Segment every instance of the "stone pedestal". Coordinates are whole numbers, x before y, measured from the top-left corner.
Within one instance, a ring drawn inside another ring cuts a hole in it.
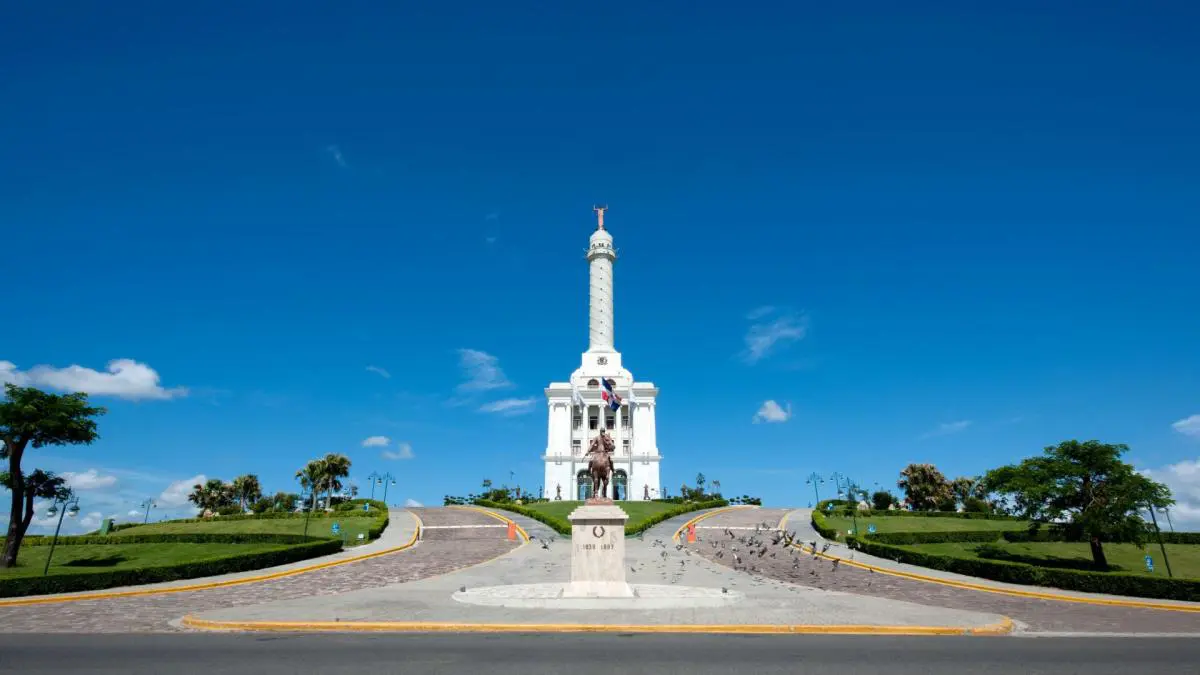
[[[611,503],[594,503],[590,502],[576,509],[567,517],[572,525],[572,561],[570,581],[564,588],[563,598],[629,598],[634,596],[633,590],[626,581],[625,548],[625,524],[628,519],[626,512]]]

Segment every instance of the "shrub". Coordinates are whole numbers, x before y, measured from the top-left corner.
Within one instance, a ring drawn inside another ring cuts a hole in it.
[[[1031,565],[1027,563],[957,557],[916,551],[878,542],[870,538],[848,537],[850,546],[868,554],[909,564],[1008,583],[1045,586],[1076,591],[1186,601],[1200,601],[1200,580],[1184,579],[1171,579],[1118,572],[1083,571]]]
[[[232,543],[236,544],[249,543],[270,543],[288,545],[295,545],[329,538],[291,534],[254,533],[160,533],[156,534],[138,534],[118,536],[84,535],[58,537],[57,545],[109,545],[132,544],[177,543]],[[22,542],[22,546],[48,546],[52,544],[53,537],[29,538]]]
[[[886,544],[897,545],[932,544],[943,543],[993,543],[1001,540],[1003,533],[999,531],[934,531],[932,532],[907,532],[881,533],[866,535],[873,541]]]
[[[247,571],[291,563],[340,551],[343,545],[339,539],[311,539],[306,542],[284,548],[239,554],[217,559],[135,569],[115,570],[100,572],[56,574],[45,576],[0,579],[0,598],[40,594],[61,593],[103,589],[118,586],[148,584]]]
[[[964,500],[963,504],[964,512],[970,513],[989,514],[992,512],[992,507],[986,500],[976,497],[969,497]]]

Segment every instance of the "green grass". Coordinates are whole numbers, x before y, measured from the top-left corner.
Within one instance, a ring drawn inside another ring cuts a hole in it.
[[[1005,552],[1020,557],[1020,561],[1046,567],[1087,568],[1093,560],[1087,542],[1045,542],[1005,543],[999,544]],[[1165,578],[1168,574],[1158,544],[1148,544],[1144,550],[1132,544],[1118,544],[1108,543],[1103,546],[1109,565],[1121,567],[1118,571]],[[1177,578],[1200,579],[1200,545],[1166,544],[1167,553],[1170,559],[1173,574]],[[924,553],[946,555],[963,558],[987,559],[977,555],[976,550],[981,545],[973,543],[911,544],[902,548]],[[1146,572],[1144,561],[1145,555],[1152,555],[1156,572]]]
[[[636,501],[620,501],[614,503],[619,507],[630,517],[625,526],[627,530],[647,520],[653,516],[677,507],[678,505],[658,502]],[[584,504],[579,501],[552,501],[526,505],[526,508],[540,512],[569,526],[568,515],[574,510]]]
[[[305,518],[288,518],[229,520],[223,521],[219,518],[198,522],[168,522],[153,523],[120,530],[112,534],[117,537],[144,534],[247,533],[304,534]],[[310,519],[308,529],[308,536],[332,537],[332,523],[340,523],[341,537],[345,537],[347,546],[358,545],[357,534],[364,534],[364,544],[369,528],[378,523],[377,518],[355,517]]]
[[[858,522],[863,534],[867,533],[867,524],[875,524],[877,533],[911,532],[974,531],[1021,531],[1028,528],[1028,523],[1023,521],[974,519],[955,518],[888,516],[872,518],[868,516],[858,517]],[[838,516],[826,516],[827,525],[843,534],[854,526],[851,517]]]
[[[207,560],[235,555],[287,548],[280,544],[211,544],[172,543],[167,544],[61,545],[55,547],[49,574],[86,573],[160,566]],[[0,580],[14,577],[41,576],[51,547],[47,546],[21,547],[16,568],[0,568]]]

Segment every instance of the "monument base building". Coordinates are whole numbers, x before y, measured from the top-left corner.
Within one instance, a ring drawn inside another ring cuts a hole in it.
[[[658,390],[651,382],[638,382],[622,364],[622,355],[613,347],[613,267],[617,254],[612,245],[612,236],[604,227],[605,208],[597,208],[598,227],[591,236],[587,256],[589,267],[589,349],[582,354],[581,364],[566,382],[551,383],[545,390],[548,406],[548,440],[544,456],[545,472],[543,495],[546,499],[583,500],[593,496],[586,454],[590,442],[603,428],[614,439],[615,450],[612,456],[614,471],[606,497],[616,500],[646,500],[658,498],[661,494],[660,463],[655,421]]]

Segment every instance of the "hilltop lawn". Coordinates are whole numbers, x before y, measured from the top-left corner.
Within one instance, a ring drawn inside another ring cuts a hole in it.
[[[164,566],[218,559],[229,556],[285,549],[287,545],[278,544],[180,543],[153,543],[155,544],[85,545],[60,545],[55,548],[49,574],[101,573],[116,570]],[[28,546],[21,549],[17,567],[0,570],[0,580],[17,577],[42,576],[50,546]]]
[[[953,517],[938,518],[934,517],[878,516],[860,516],[858,522],[861,529],[866,533],[868,524],[875,524],[877,533],[911,532],[976,531],[1021,531],[1027,529],[1029,525],[1026,521],[1004,520],[970,519]],[[842,534],[853,528],[853,520],[848,516],[825,516],[827,525]]]
[[[1089,544],[1085,542],[1010,542],[1001,544],[1004,553],[1017,557],[1017,561],[1030,563],[1045,567],[1064,567],[1074,569],[1089,569],[1092,562]],[[1161,551],[1157,544],[1148,544],[1144,549],[1132,544],[1105,543],[1104,550],[1110,566],[1116,566],[1122,572],[1166,578],[1167,574]],[[1200,546],[1184,544],[1165,544],[1174,577],[1200,579]],[[903,546],[904,548],[923,553],[946,555],[962,558],[986,559],[976,553],[980,545],[975,543],[941,543]],[[1155,572],[1146,571],[1144,559],[1149,554],[1154,562]]]
[[[118,530],[112,534],[117,537],[146,534],[251,533],[289,534],[304,535],[305,521],[303,517],[289,518],[223,520],[219,518],[198,522],[160,522]],[[308,535],[315,537],[332,537],[332,523],[339,523],[342,537],[346,539],[347,547],[358,544],[357,535],[361,533],[367,535],[369,529],[378,522],[376,518],[353,516],[340,518],[334,517],[311,518],[308,527]]]
[[[657,502],[635,501],[619,501],[614,503],[623,510],[629,517],[626,526],[627,531],[654,516],[678,507],[680,505]],[[584,503],[579,501],[552,501],[525,505],[528,509],[533,510],[560,521],[569,527],[568,515]]]

